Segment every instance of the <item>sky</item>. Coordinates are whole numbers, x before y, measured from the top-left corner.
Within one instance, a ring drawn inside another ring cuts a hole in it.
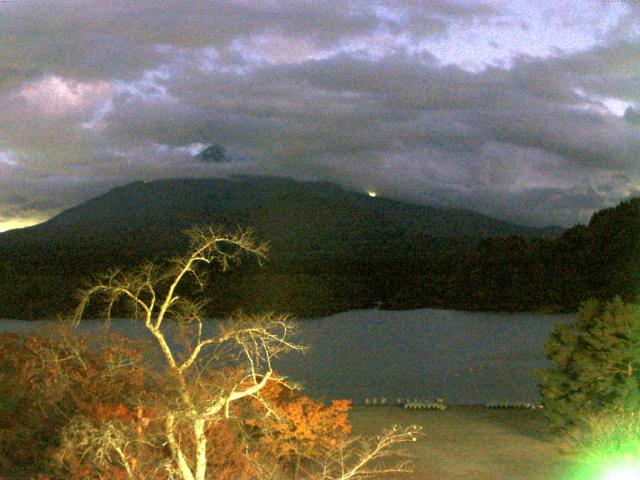
[[[518,223],[538,226],[586,223],[593,212],[640,193],[640,1],[562,0],[387,0],[206,0],[54,0],[0,0],[0,231],[35,224],[115,186],[137,180],[255,174],[330,181],[350,189],[421,204],[466,208]],[[204,163],[193,156],[209,144],[225,145],[230,163]]]

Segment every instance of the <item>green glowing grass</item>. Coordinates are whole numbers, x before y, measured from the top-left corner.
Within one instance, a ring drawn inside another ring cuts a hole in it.
[[[602,480],[636,480],[640,479],[640,466],[636,464],[637,465],[617,465],[613,466],[605,471]]]
[[[575,470],[568,476],[566,480],[640,480],[640,462],[637,460],[614,460],[607,464],[594,465],[588,466],[584,465],[580,468]]]
[[[625,412],[599,416],[587,419],[584,427],[571,435],[571,444],[576,460],[574,469],[566,480],[640,480],[640,413],[632,412]]]

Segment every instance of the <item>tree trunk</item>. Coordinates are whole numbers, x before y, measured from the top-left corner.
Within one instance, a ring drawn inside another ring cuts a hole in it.
[[[207,465],[206,451],[207,443],[207,439],[205,433],[205,418],[197,418],[194,422],[194,435],[196,443],[196,471],[195,480],[205,480],[206,469]]]
[[[174,423],[175,419],[173,414],[167,414],[166,423],[166,429],[167,439],[174,458],[177,464],[182,480],[195,480],[192,471],[188,465],[183,453],[175,438],[174,429]]]

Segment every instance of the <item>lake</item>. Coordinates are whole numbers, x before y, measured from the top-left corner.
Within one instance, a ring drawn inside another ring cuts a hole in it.
[[[472,404],[494,402],[536,402],[539,397],[532,370],[550,365],[544,358],[543,349],[545,342],[555,323],[565,323],[575,320],[575,315],[520,313],[494,313],[425,309],[402,311],[383,311],[374,309],[351,311],[321,318],[300,320],[298,341],[310,346],[309,351],[303,354],[293,353],[278,361],[276,368],[304,386],[310,396],[328,398],[348,398],[359,404],[369,397],[436,399],[443,396],[449,404]],[[128,320],[112,321],[112,328],[121,333],[136,336],[144,332],[144,325]],[[23,332],[34,328],[40,323],[0,319],[0,333],[8,331]],[[84,322],[83,329],[96,329],[102,322],[93,320]]]

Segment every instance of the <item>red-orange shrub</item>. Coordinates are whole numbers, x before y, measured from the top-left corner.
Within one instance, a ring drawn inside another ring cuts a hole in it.
[[[33,472],[43,473],[52,469],[52,460],[60,444],[62,430],[74,416],[85,415],[99,423],[115,417],[128,422],[127,412],[134,412],[144,395],[142,368],[136,364],[141,354],[132,346],[130,341],[121,337],[111,336],[106,347],[97,350],[90,347],[88,339],[64,334],[51,336],[4,334],[0,336],[0,356],[3,360],[0,365],[0,468],[4,471],[23,475]],[[84,472],[76,478],[88,478]]]
[[[140,350],[130,341],[114,335],[97,347],[95,342],[70,336],[48,337],[28,335],[3,334],[0,338],[0,446],[0,471],[26,478],[80,480],[88,479],[119,480],[129,479],[128,467],[135,478],[157,480],[167,477],[164,467],[170,457],[164,437],[164,420],[167,410],[172,408],[171,379],[142,366]],[[260,393],[260,399],[246,399],[233,405],[229,417],[210,424],[207,430],[209,476],[218,480],[251,480],[257,477],[255,465],[267,462],[286,473],[298,469],[305,459],[341,443],[351,431],[348,417],[349,401],[335,401],[327,406],[295,393],[276,381],[270,381]],[[227,382],[234,383],[239,372],[227,370],[223,372],[201,372],[197,388],[204,395]],[[196,447],[189,444],[191,423],[177,424],[176,434],[182,441],[181,447],[188,452]],[[119,441],[124,446],[121,457],[112,451]]]

